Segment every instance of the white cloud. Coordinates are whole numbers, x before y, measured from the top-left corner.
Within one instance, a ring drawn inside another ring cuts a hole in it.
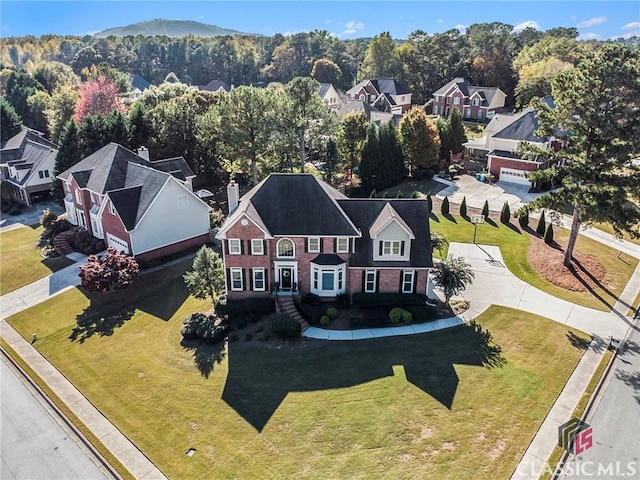
[[[570,17],[571,20],[575,20],[578,18],[576,17],[578,16],[574,15]]]
[[[440,24],[444,23],[444,20],[442,19],[437,19],[436,22]]]
[[[461,24],[456,24],[454,28],[460,30],[461,32],[465,31],[467,27],[465,25]]]
[[[341,32],[341,35],[351,35],[356,33],[360,30],[364,30],[364,23],[360,22],[353,21],[349,21],[344,25],[345,29]]]
[[[633,29],[635,30],[640,29],[640,22],[632,22],[623,26],[622,28],[626,30],[627,29]]]
[[[580,34],[578,38],[580,40],[595,40],[600,39],[601,35],[596,33],[582,33],[584,34]]]
[[[577,26],[579,28],[587,28],[595,26],[603,23],[607,21],[607,17],[595,17],[588,20],[578,23]]]
[[[536,21],[530,20],[528,20],[517,25],[513,28],[513,32],[514,32],[518,33],[527,28],[532,28],[537,30],[541,29],[540,28]]]

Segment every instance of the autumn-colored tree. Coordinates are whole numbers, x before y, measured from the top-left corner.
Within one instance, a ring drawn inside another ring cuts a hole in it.
[[[111,80],[101,75],[97,80],[89,79],[79,90],[80,99],[76,107],[75,113],[73,117],[76,123],[80,123],[86,115],[105,115],[114,110],[122,111],[123,109],[121,104],[117,85]]]
[[[342,77],[342,73],[339,66],[334,62],[326,58],[322,58],[315,61],[311,71],[310,76],[321,83],[329,83],[334,85],[338,85]]]
[[[365,115],[362,113],[351,112],[346,114],[341,121],[336,140],[341,159],[341,165],[347,172],[350,180],[354,169],[358,167],[362,156],[362,152],[367,132],[367,123]]]
[[[400,125],[400,135],[402,139],[402,148],[405,160],[412,174],[415,168],[427,169],[435,169],[437,165],[440,147],[440,139],[438,129],[433,122],[431,122],[422,108],[415,105],[402,119]]]
[[[396,45],[389,32],[384,32],[376,36],[370,42],[364,59],[362,65],[360,77],[365,78],[394,77],[400,74],[401,67]]]
[[[80,275],[82,287],[91,292],[106,293],[123,289],[129,286],[139,273],[139,268],[138,264],[134,258],[117,251],[114,247],[109,247],[104,255],[100,257],[91,254],[87,259],[87,263],[80,266]]]

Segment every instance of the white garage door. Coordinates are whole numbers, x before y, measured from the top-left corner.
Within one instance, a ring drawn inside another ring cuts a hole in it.
[[[518,184],[527,186],[531,188],[531,183],[525,176],[525,171],[501,167],[500,172],[499,180],[502,182],[506,182]]]
[[[130,254],[128,243],[125,241],[109,233],[107,235],[107,241],[108,247],[112,247],[116,248],[120,252],[122,252],[126,254]]]

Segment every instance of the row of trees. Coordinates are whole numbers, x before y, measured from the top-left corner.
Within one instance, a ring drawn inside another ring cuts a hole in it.
[[[70,66],[78,76],[83,70],[104,62],[124,72],[141,75],[154,84],[160,84],[172,72],[185,84],[204,85],[214,78],[235,85],[246,85],[258,81],[286,83],[298,76],[309,76],[321,82],[328,82],[346,90],[361,79],[392,76],[409,87],[417,103],[427,102],[435,90],[456,76],[465,76],[474,84],[500,87],[513,100],[517,94],[520,105],[526,105],[532,96],[550,94],[550,81],[559,73],[572,66],[584,53],[599,47],[599,42],[577,42],[578,31],[574,28],[555,28],[543,32],[530,28],[516,32],[511,25],[495,22],[470,25],[464,32],[455,29],[430,35],[421,30],[413,32],[406,41],[397,41],[385,32],[371,39],[340,40],[326,31],[303,32],[288,36],[244,36],[207,38],[191,37],[178,38],[137,36],[100,38],[45,35],[39,38],[30,36],[0,39],[0,63],[5,66],[20,67],[32,71],[45,62],[55,61]]]

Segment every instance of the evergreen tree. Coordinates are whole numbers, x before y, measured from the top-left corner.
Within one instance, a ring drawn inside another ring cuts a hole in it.
[[[510,222],[510,218],[511,216],[509,204],[506,200],[501,211],[500,221],[507,226]]]
[[[445,196],[441,205],[441,212],[443,216],[447,216],[449,215],[450,207],[448,197]]]
[[[550,222],[546,228],[544,236],[544,242],[549,245],[551,245],[554,243],[554,239],[553,224],[551,223]]]
[[[114,110],[105,117],[104,122],[105,131],[104,136],[105,143],[114,142],[126,147],[129,145],[129,133],[127,127],[127,123],[124,115],[119,111]]]
[[[377,177],[379,171],[380,157],[379,139],[375,125],[371,124],[368,129],[366,139],[363,148],[359,174],[362,182],[361,186],[364,192],[378,189],[377,187],[379,181]]]
[[[221,257],[207,246],[202,246],[197,252],[192,265],[192,271],[186,273],[183,278],[190,292],[195,298],[202,299],[211,298],[214,309],[225,292],[225,282],[224,265]]]
[[[72,119],[67,121],[60,135],[58,152],[55,159],[53,173],[54,180],[51,188],[52,197],[61,204],[64,197],[64,192],[61,180],[57,179],[57,175],[63,172],[79,162],[83,157],[80,150],[79,141],[79,132],[76,124]]]
[[[529,217],[527,212],[526,211],[518,214],[518,218],[519,224],[522,229],[526,229],[528,227],[529,223]]]
[[[127,126],[129,137],[128,145],[130,149],[135,150],[142,146],[147,146],[151,135],[151,127],[149,121],[146,117],[146,111],[143,102],[136,102],[130,112],[129,111]]]
[[[12,106],[3,95],[0,99],[0,141],[4,142],[16,135],[21,131],[21,120]]]
[[[451,113],[448,118],[447,122],[448,126],[447,132],[448,136],[449,148],[454,154],[464,151],[464,143],[468,141],[468,139],[465,133],[464,126],[462,120],[462,116],[460,112],[457,108],[452,108]],[[449,158],[448,154],[446,158]]]
[[[438,129],[434,123],[429,119],[424,111],[421,107],[415,106],[404,115],[400,123],[400,133],[402,140],[402,149],[410,172],[412,175],[415,169],[430,169],[435,170],[438,164],[440,147],[440,139]]]
[[[26,126],[32,126],[29,122],[29,111],[27,99],[38,91],[43,91],[45,90],[41,83],[24,70],[12,70],[9,74],[6,81],[5,95],[7,100],[13,107],[16,113],[22,120]]]
[[[84,117],[78,128],[78,134],[81,157],[85,157],[90,155],[106,145],[108,142],[106,139],[106,131],[104,118],[100,116],[93,116],[89,115]]]
[[[341,120],[336,139],[340,155],[342,168],[346,170],[349,179],[351,179],[353,172],[359,165],[362,156],[362,152],[366,139],[368,126],[364,113],[347,113]]]
[[[398,184],[404,179],[405,174],[404,159],[397,131],[392,121],[380,126],[378,131],[379,147],[379,165],[377,173],[377,180],[378,178],[377,188],[381,189],[385,189]]]
[[[541,236],[545,234],[546,228],[545,212],[546,211],[542,210],[536,229],[536,232]]]
[[[466,196],[464,196],[460,206],[460,215],[461,217],[466,219],[467,217],[467,209]]]
[[[489,217],[489,205],[487,200],[486,199],[482,209],[482,214],[487,220]]]
[[[338,163],[338,152],[336,143],[333,139],[329,139],[327,143],[324,158],[324,174],[325,180],[331,184],[335,176]]]

